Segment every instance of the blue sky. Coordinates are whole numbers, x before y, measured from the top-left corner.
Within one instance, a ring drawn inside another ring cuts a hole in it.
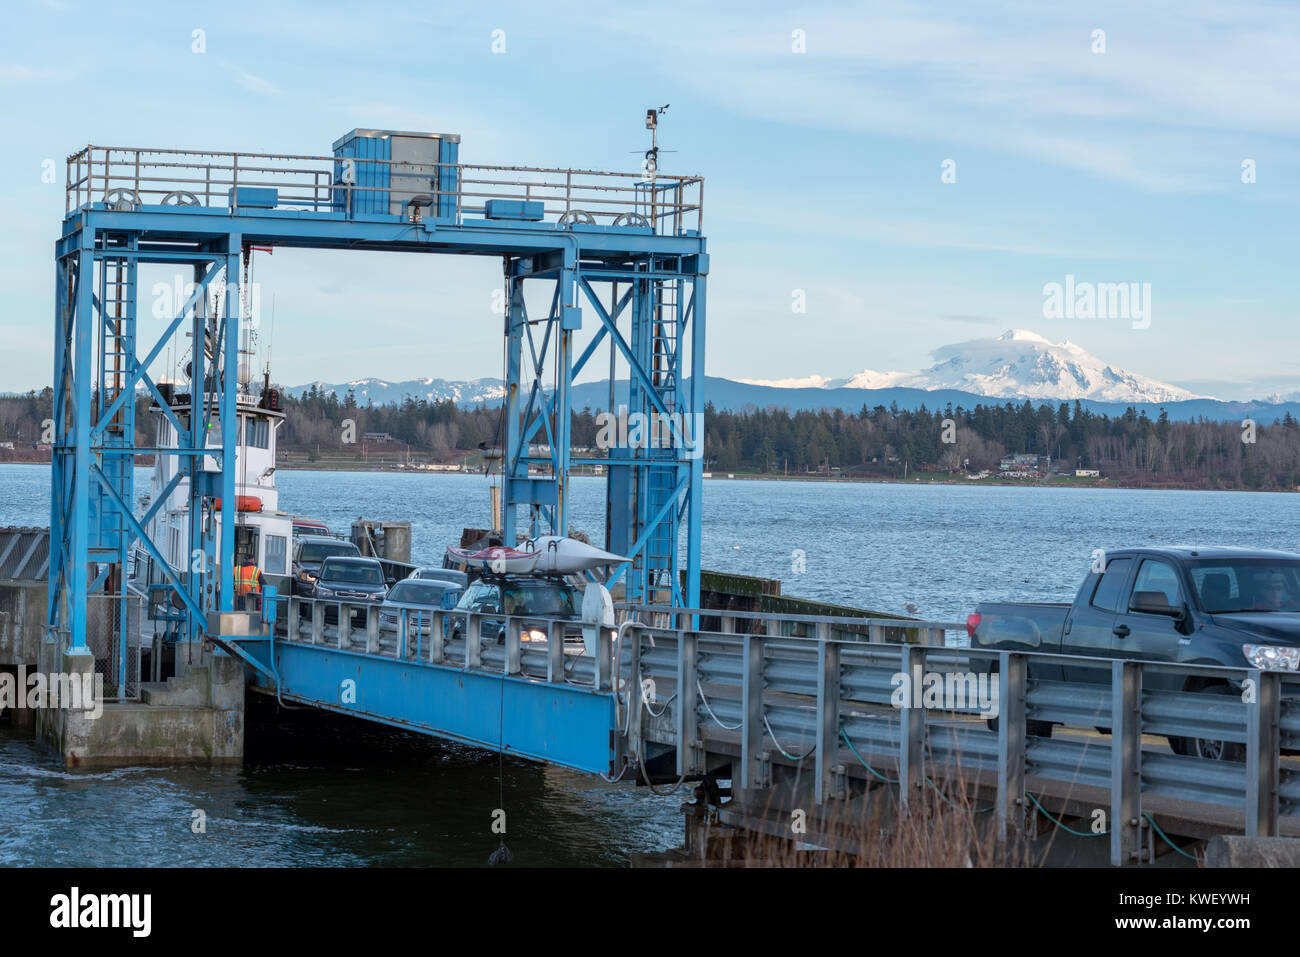
[[[646,107],[671,103],[660,129],[664,172],[702,174],[711,255],[709,374],[763,379],[925,367],[935,347],[1021,328],[1075,343],[1115,365],[1224,398],[1300,389],[1300,298],[1294,284],[1300,253],[1300,6],[1280,3],[936,3],[644,5],[226,3],[217,5],[44,2],[9,7],[0,49],[0,96],[10,137],[0,156],[0,279],[6,298],[0,317],[0,391],[41,387],[51,380],[53,245],[63,212],[62,159],[86,143],[325,155],[336,138],[355,126],[461,133],[461,162],[635,170]],[[500,376],[500,320],[489,308],[500,264],[437,257],[281,251],[258,266],[264,312],[275,298],[275,376],[281,380]],[[1151,283],[1152,323],[1144,330],[1118,319],[1044,319],[1042,286],[1070,275],[1081,281]],[[61,182],[41,183],[42,161],[53,158]],[[791,313],[793,290],[806,292],[807,313]],[[1243,160],[1254,159],[1257,182],[1242,183]],[[192,53],[193,30],[205,30],[206,53]],[[505,53],[492,53],[493,30],[505,30]],[[956,183],[940,181],[946,159],[955,161]],[[794,53],[793,31],[803,31],[807,52]],[[1095,30],[1105,30],[1105,53],[1093,52]]]

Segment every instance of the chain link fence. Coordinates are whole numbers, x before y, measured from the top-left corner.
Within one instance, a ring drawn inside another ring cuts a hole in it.
[[[103,677],[105,700],[128,701],[139,700],[140,694],[143,626],[146,620],[145,597],[129,593],[125,596],[93,595],[87,599],[87,644],[94,658],[96,673]]]

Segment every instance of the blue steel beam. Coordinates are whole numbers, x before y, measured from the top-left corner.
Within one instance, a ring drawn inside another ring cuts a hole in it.
[[[93,237],[83,237],[78,268],[78,293],[75,315],[75,356],[73,418],[73,440],[75,444],[72,483],[71,545],[64,579],[69,595],[68,615],[69,639],[68,653],[76,655],[91,654],[86,642],[87,585],[89,554],[90,441],[91,387],[91,354],[95,319],[91,299],[93,291],[94,253],[88,241]],[[66,434],[61,437],[66,446]]]
[[[512,676],[489,674],[423,662],[402,661],[320,646],[274,642],[274,671],[279,677],[281,698],[344,714],[591,773],[610,774],[614,758],[615,695]],[[249,653],[270,665],[268,642],[250,643]],[[269,690],[272,683],[255,674],[253,683]]]
[[[219,383],[221,388],[219,421],[221,428],[222,461],[221,480],[222,496],[218,591],[221,611],[234,611],[234,553],[236,502],[236,479],[235,470],[238,421],[237,409],[239,332],[241,308],[240,282],[242,278],[239,261],[242,250],[242,239],[238,233],[228,235],[225,262],[226,275],[224,333],[224,352]]]

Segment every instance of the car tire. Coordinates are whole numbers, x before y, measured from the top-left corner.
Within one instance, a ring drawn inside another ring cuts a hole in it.
[[[1246,759],[1246,747],[1244,743],[1174,736],[1169,736],[1168,740],[1171,748],[1175,753],[1238,763],[1244,763]],[[1236,690],[1224,682],[1198,688],[1189,688],[1185,690],[1228,695],[1238,694]]]

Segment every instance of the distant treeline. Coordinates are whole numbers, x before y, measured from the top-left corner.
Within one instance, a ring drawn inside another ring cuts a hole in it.
[[[923,469],[962,471],[997,470],[1002,457],[1020,452],[1052,457],[1061,469],[1095,468],[1115,483],[1187,485],[1216,488],[1293,489],[1300,485],[1300,423],[1289,414],[1272,424],[1210,421],[1171,421],[1164,410],[1155,420],[1131,407],[1117,418],[1093,413],[1079,404],[1037,405],[1025,403],[910,411],[892,407],[863,408],[856,414],[832,411],[790,413],[784,410],[710,411],[706,412],[706,452],[719,469],[785,470],[837,467],[847,472],[896,476]]]
[[[1093,413],[1079,403],[1037,404],[1027,401],[934,410],[876,406],[851,414],[839,410],[814,412],[774,409],[718,410],[706,405],[704,453],[708,467],[720,470],[799,473],[837,468],[845,474],[894,478],[922,470],[961,471],[997,470],[1001,458],[1016,452],[1050,456],[1062,469],[1095,468],[1115,484],[1184,485],[1211,488],[1294,489],[1300,485],[1300,422],[1290,415],[1272,422],[1171,421],[1163,411],[1155,420],[1131,408],[1117,418]],[[312,388],[297,397],[282,395],[286,420],[278,438],[281,450],[345,450],[344,422],[352,419],[355,442],[362,442],[366,433],[384,433],[416,454],[442,460],[501,441],[502,412],[499,408],[460,408],[453,402],[408,398],[400,404],[360,406],[350,393],[343,398]],[[40,442],[44,423],[53,414],[51,389],[0,398],[0,441],[13,441],[18,453]],[[592,409],[574,414],[571,439],[576,447],[594,447],[599,426]],[[146,400],[137,402],[137,442],[152,445]]]
[[[839,468],[842,473],[896,478],[921,470],[966,471],[997,470],[1002,458],[1018,452],[1052,457],[1061,469],[1094,468],[1117,484],[1159,484],[1222,488],[1293,489],[1300,485],[1300,423],[1289,414],[1275,422],[1171,421],[1164,411],[1155,420],[1131,407],[1117,418],[1091,412],[1079,403],[1041,404],[1026,402],[912,411],[892,406],[863,407],[859,412],[764,410],[720,411],[706,404],[704,453],[710,469],[805,472]],[[434,402],[409,398],[399,405],[358,406],[353,397],[312,390],[285,402],[289,421],[282,433],[287,447],[340,447],[340,421],[353,418],[358,434],[382,432],[436,458],[500,442],[501,411],[497,408],[460,409],[451,400]],[[598,428],[595,411],[575,413],[572,428],[574,446],[594,447]]]

